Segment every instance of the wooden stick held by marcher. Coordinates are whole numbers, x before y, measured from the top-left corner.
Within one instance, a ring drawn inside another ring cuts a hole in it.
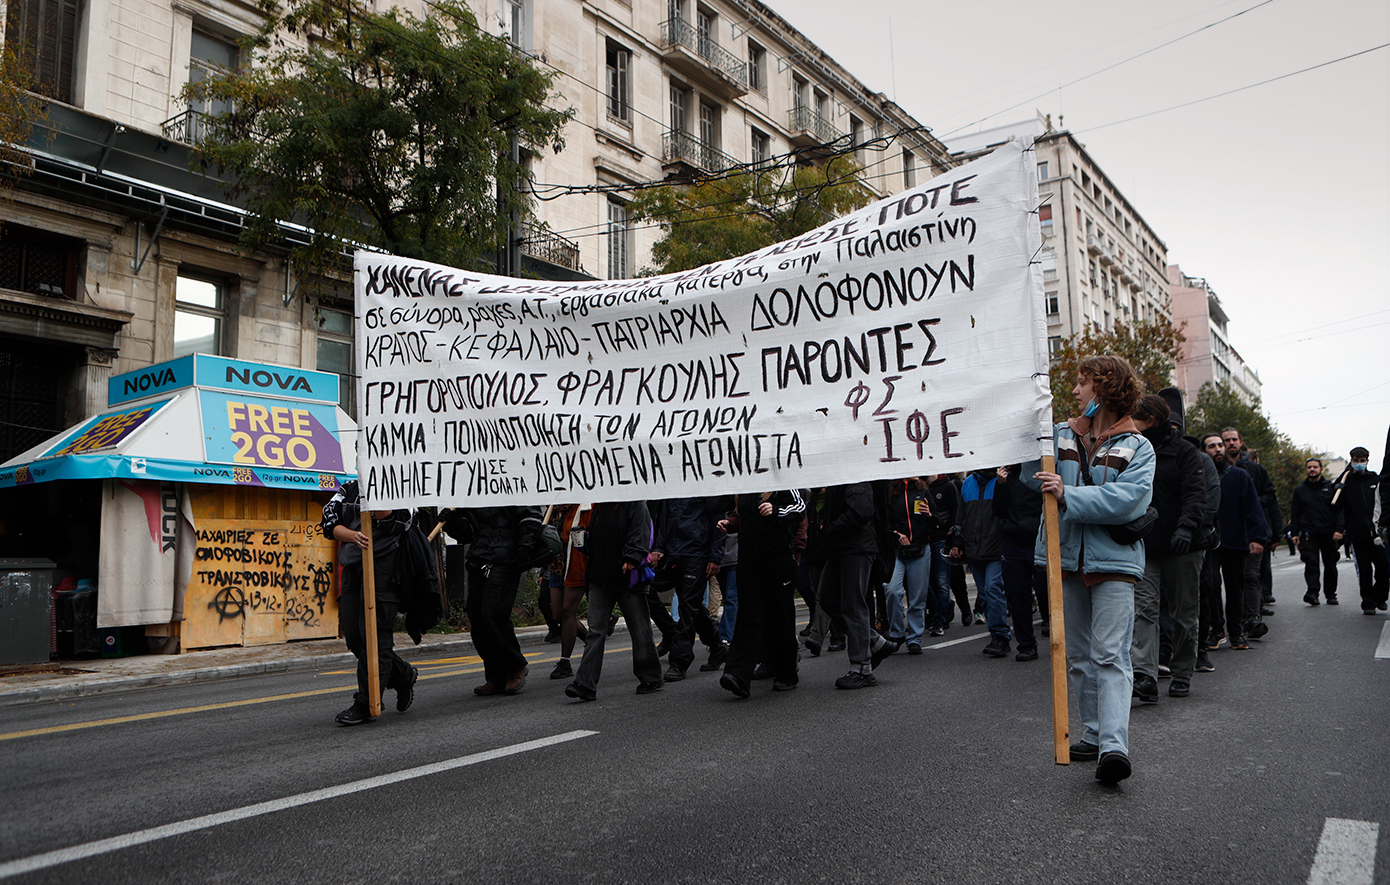
[[[1060,533],[1058,501],[1052,494],[1043,493],[1043,510],[1045,530],[1046,568],[1048,592],[1048,613],[1054,747],[1054,761],[1060,765],[1068,765],[1070,761],[1069,744],[1069,714],[1065,644],[1065,627],[1060,552]],[[1054,455],[1042,455],[1042,471],[1050,473],[1056,472]]]
[[[361,531],[366,537],[368,544],[363,556],[364,625],[368,675],[369,712],[372,718],[380,717],[382,709],[377,633],[375,587],[375,560],[372,530],[372,511],[363,509],[361,513]]]

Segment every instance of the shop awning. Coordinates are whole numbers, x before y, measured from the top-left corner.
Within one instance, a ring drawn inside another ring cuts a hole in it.
[[[334,489],[355,475],[356,424],[337,406],[339,377],[333,374],[198,354],[110,378],[107,410],[0,465],[0,488],[69,479],[125,478],[280,488]]]

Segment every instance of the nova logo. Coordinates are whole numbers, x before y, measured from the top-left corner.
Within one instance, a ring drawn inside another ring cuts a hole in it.
[[[153,388],[157,389],[167,384],[176,383],[175,375],[172,369],[165,368],[156,372],[149,372],[125,379],[124,384],[124,394],[128,395],[147,391]]]
[[[269,388],[275,385],[281,390],[297,391],[301,390],[312,393],[312,389],[305,377],[301,375],[288,374],[282,377],[279,373],[268,372],[264,370],[238,369],[232,366],[228,366],[226,372],[226,383],[237,381],[244,385],[253,385],[263,388]]]

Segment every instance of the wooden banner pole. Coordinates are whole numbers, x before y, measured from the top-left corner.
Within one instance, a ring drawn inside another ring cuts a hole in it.
[[[1057,498],[1046,492],[1043,496],[1046,552],[1046,570],[1048,593],[1048,620],[1050,631],[1050,661],[1052,684],[1054,755],[1056,764],[1069,765],[1069,716],[1063,595],[1060,556],[1059,514]],[[1050,453],[1042,457],[1042,471],[1052,473],[1056,472],[1055,458]]]
[[[382,710],[376,613],[374,552],[372,528],[372,511],[361,510],[361,531],[367,538],[368,546],[363,552],[364,637],[367,658],[369,709],[371,718],[380,717]]]

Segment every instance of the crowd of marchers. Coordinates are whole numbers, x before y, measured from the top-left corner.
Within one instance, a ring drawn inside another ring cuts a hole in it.
[[[786,488],[720,497],[456,509],[439,514],[446,533],[467,546],[467,610],[472,641],[484,668],[478,696],[512,696],[524,689],[529,671],[511,620],[519,585],[547,531],[559,554],[539,565],[540,606],[561,656],[550,675],[570,698],[590,702],[598,696],[605,644],[621,614],[630,637],[638,695],[684,680],[704,646],[700,671],[721,671],[718,684],[737,698],[748,698],[761,679],[777,692],[796,689],[801,655],[845,654],[849,666],[834,687],[850,691],[877,685],[875,670],[892,654],[915,655],[954,623],[987,625],[986,656],[1035,662],[1040,637],[1049,637],[1043,498],[1057,503],[1067,661],[1085,732],[1070,748],[1072,760],[1097,762],[1096,778],[1112,784],[1129,776],[1128,727],[1131,698],[1153,704],[1165,678],[1171,698],[1188,697],[1195,673],[1215,670],[1209,653],[1224,647],[1245,652],[1267,635],[1273,608],[1271,552],[1283,536],[1306,562],[1308,605],[1336,604],[1338,548],[1347,546],[1356,563],[1364,613],[1386,611],[1386,526],[1366,448],[1353,449],[1351,467],[1338,483],[1322,478],[1320,461],[1307,462],[1308,479],[1293,493],[1286,524],[1271,480],[1235,427],[1188,435],[1180,393],[1172,388],[1146,395],[1124,359],[1102,355],[1082,362],[1074,394],[1083,415],[1055,427],[1053,469],[1037,461],[969,472],[852,483],[817,489]],[[409,555],[410,512],[373,510],[371,541],[362,530],[355,482],[348,482],[324,508],[323,531],[342,545],[341,633],[358,659],[358,692],[336,721],[349,726],[369,722],[362,561],[369,548],[375,565],[379,683],[403,713],[412,703],[418,672],[393,652],[392,629],[407,593],[396,559]],[[795,600],[799,596],[812,614],[798,632]],[[967,572],[978,590],[971,604]],[[587,624],[578,616],[587,599]]]

